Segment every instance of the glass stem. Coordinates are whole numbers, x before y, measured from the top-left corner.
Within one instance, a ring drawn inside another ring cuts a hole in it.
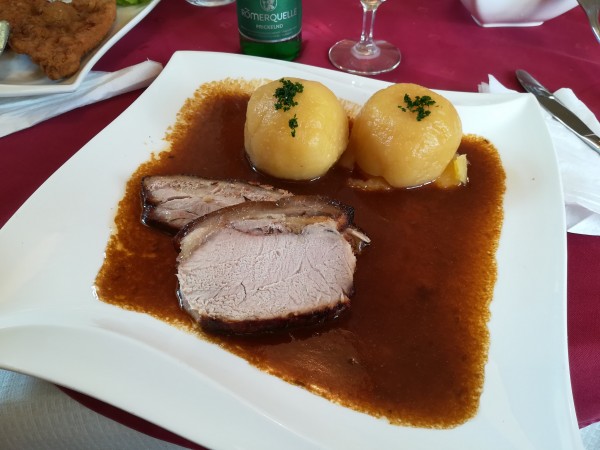
[[[370,5],[361,1],[363,8],[363,15],[361,36],[360,40],[352,49],[353,55],[358,58],[373,58],[379,55],[380,51],[373,39],[373,35],[376,11],[381,1]]]

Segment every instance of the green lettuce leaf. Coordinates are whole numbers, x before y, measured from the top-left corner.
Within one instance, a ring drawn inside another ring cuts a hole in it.
[[[147,3],[151,0],[116,0],[116,4],[122,6],[136,5],[139,4]]]

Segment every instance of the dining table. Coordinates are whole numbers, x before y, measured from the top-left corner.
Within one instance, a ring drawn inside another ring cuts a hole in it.
[[[583,10],[575,5],[565,13],[536,26],[483,27],[477,23],[459,0],[390,0],[380,5],[375,26],[375,38],[388,40],[401,50],[401,62],[396,69],[372,77],[390,83],[414,83],[443,91],[474,92],[491,75],[508,88],[524,93],[515,76],[515,69],[524,69],[533,74],[551,91],[567,87],[600,118],[600,43],[595,39]],[[39,378],[3,370],[0,385],[0,448],[56,448],[59,444],[66,448],[203,448],[203,442],[193,442],[175,433],[93,397]],[[69,111],[22,130],[0,138],[0,225],[4,226],[18,210],[52,174],[139,98],[145,89],[138,89]],[[194,6],[185,0],[161,0],[144,19],[115,43],[93,67],[93,71],[114,72],[148,60],[167,65],[176,51],[202,51],[241,54],[235,3],[213,7]],[[592,429],[600,420],[600,236],[567,233],[567,320],[570,379],[577,422],[582,431]],[[362,10],[359,0],[303,0],[302,5],[302,51],[293,63],[335,70],[328,58],[328,49],[339,39],[360,37]],[[18,425],[10,406],[4,399],[20,385],[20,419],[32,425],[24,429]],[[138,437],[111,443],[112,428],[103,421],[130,431]],[[593,442],[588,435],[587,450],[600,449],[600,433],[598,429]],[[59,404],[78,413],[58,412],[51,406]],[[88,435],[73,432],[76,427],[89,429]],[[45,422],[43,437],[34,427]],[[95,426],[102,430],[98,435],[89,430]],[[59,417],[63,419],[52,422],[47,417]],[[88,420],[88,425],[78,424],[78,420]]]

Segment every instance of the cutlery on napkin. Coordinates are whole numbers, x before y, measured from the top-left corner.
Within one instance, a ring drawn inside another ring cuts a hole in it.
[[[0,98],[0,138],[71,110],[121,94],[148,86],[158,75],[162,69],[162,65],[153,61],[146,61],[115,72],[90,72],[77,90],[69,93],[50,94],[25,97],[14,97]]]
[[[546,111],[542,110],[551,137],[557,154],[563,187],[566,209],[567,230],[572,233],[591,235],[600,235],[600,156],[593,151],[582,141],[563,125],[554,119]],[[571,89],[561,88],[553,94],[559,100],[582,120],[591,130],[600,135],[600,124],[592,112],[576,96]],[[479,92],[499,93],[518,92],[506,88],[490,74],[488,83],[482,83],[478,86]]]

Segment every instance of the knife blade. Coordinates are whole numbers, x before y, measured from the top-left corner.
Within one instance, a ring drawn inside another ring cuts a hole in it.
[[[0,54],[2,54],[7,44],[10,32],[10,26],[8,22],[4,20],[0,20]]]
[[[551,114],[554,118],[565,126],[596,152],[600,155],[600,137],[596,134],[570,110],[565,106],[550,92],[532,76],[527,72],[523,70],[518,70],[515,72],[518,80],[525,90],[533,94],[543,108]]]

